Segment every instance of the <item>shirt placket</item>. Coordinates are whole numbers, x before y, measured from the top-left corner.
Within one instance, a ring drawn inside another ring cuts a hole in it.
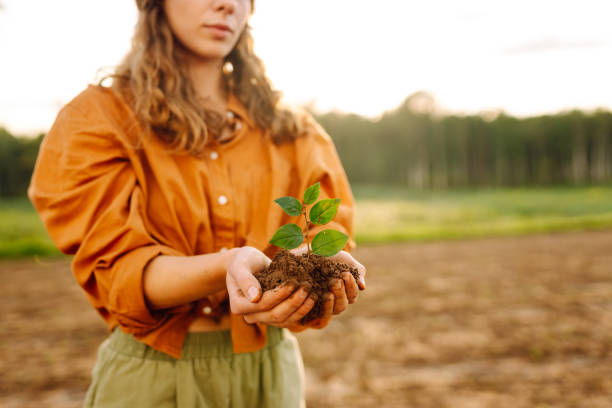
[[[228,170],[224,163],[221,147],[217,142],[212,144],[208,153],[209,163],[209,167],[212,171],[212,177],[210,177],[210,189],[209,193],[211,198],[212,220],[215,242],[215,251],[225,251],[235,245],[235,205],[230,182]]]

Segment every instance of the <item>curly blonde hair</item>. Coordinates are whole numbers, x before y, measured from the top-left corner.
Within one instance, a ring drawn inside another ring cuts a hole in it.
[[[140,122],[177,151],[185,151],[199,156],[209,140],[209,128],[216,129],[223,120],[215,113],[202,108],[184,68],[180,63],[182,52],[171,30],[163,9],[163,0],[136,0],[139,16],[130,50],[112,74],[103,79],[100,83],[109,77],[113,78],[111,88],[128,100]],[[235,47],[225,59],[226,64],[230,62],[233,69],[225,72],[224,79],[228,88],[244,105],[257,126],[270,132],[273,142],[277,144],[294,139],[302,132],[296,115],[290,110],[279,106],[280,92],[274,90],[265,73],[264,65],[254,52],[252,37],[248,25],[242,33]]]

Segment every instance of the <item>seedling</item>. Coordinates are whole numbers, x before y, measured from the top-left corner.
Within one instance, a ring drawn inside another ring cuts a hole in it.
[[[295,198],[288,195],[274,200],[288,215],[293,216],[303,215],[306,222],[305,237],[307,244],[307,255],[310,259],[311,247],[309,239],[309,228],[314,225],[323,225],[328,223],[335,217],[340,202],[340,198],[323,199],[315,203],[320,192],[320,183],[318,182],[305,189],[302,202]],[[339,231],[331,229],[326,229],[316,234],[312,241],[312,252],[325,257],[333,256],[339,252],[347,242],[349,237],[345,234]],[[301,228],[295,223],[289,223],[280,227],[269,242],[286,250],[297,248],[304,242],[304,234]],[[316,203],[310,208],[309,216],[307,216],[306,206]]]

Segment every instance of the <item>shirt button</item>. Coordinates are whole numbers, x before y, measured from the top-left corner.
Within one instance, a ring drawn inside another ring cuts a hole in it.
[[[210,157],[212,160],[216,160],[218,157],[218,153],[216,151],[212,151],[210,154]]]
[[[212,312],[212,308],[209,306],[205,306],[202,310],[203,313],[207,315],[208,315]]]
[[[227,197],[223,195],[222,195],[218,197],[218,203],[221,205],[225,205],[228,201]]]

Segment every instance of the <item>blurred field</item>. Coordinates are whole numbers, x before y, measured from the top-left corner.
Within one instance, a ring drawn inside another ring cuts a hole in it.
[[[459,239],[493,236],[507,236],[537,233],[585,230],[593,230],[612,227],[612,186],[539,188],[439,191],[412,191],[389,187],[359,185],[354,187],[354,193],[357,200],[356,229],[356,240],[360,243],[373,243]]]
[[[412,191],[393,186],[384,187],[378,186],[354,185],[353,189],[357,202],[355,233],[358,244],[373,243],[459,239],[479,237],[519,235],[523,234],[612,228],[612,186],[507,189],[487,190],[433,191]],[[13,257],[33,255],[57,255],[58,253],[28,199],[0,200],[0,257]]]
[[[20,198],[22,199],[0,200],[0,257],[13,257],[35,255],[59,255],[58,251],[49,237],[41,221],[27,198]]]
[[[310,408],[377,407],[455,408],[612,407],[612,231],[600,231],[428,243],[411,243],[359,246],[353,255],[368,267],[368,288],[354,305],[322,331],[310,330],[298,335],[306,366],[308,403]],[[16,260],[0,262],[0,278],[2,282],[0,333],[0,407],[80,407],[98,346],[106,334],[103,323],[86,301],[69,270],[68,261],[56,260]]]

